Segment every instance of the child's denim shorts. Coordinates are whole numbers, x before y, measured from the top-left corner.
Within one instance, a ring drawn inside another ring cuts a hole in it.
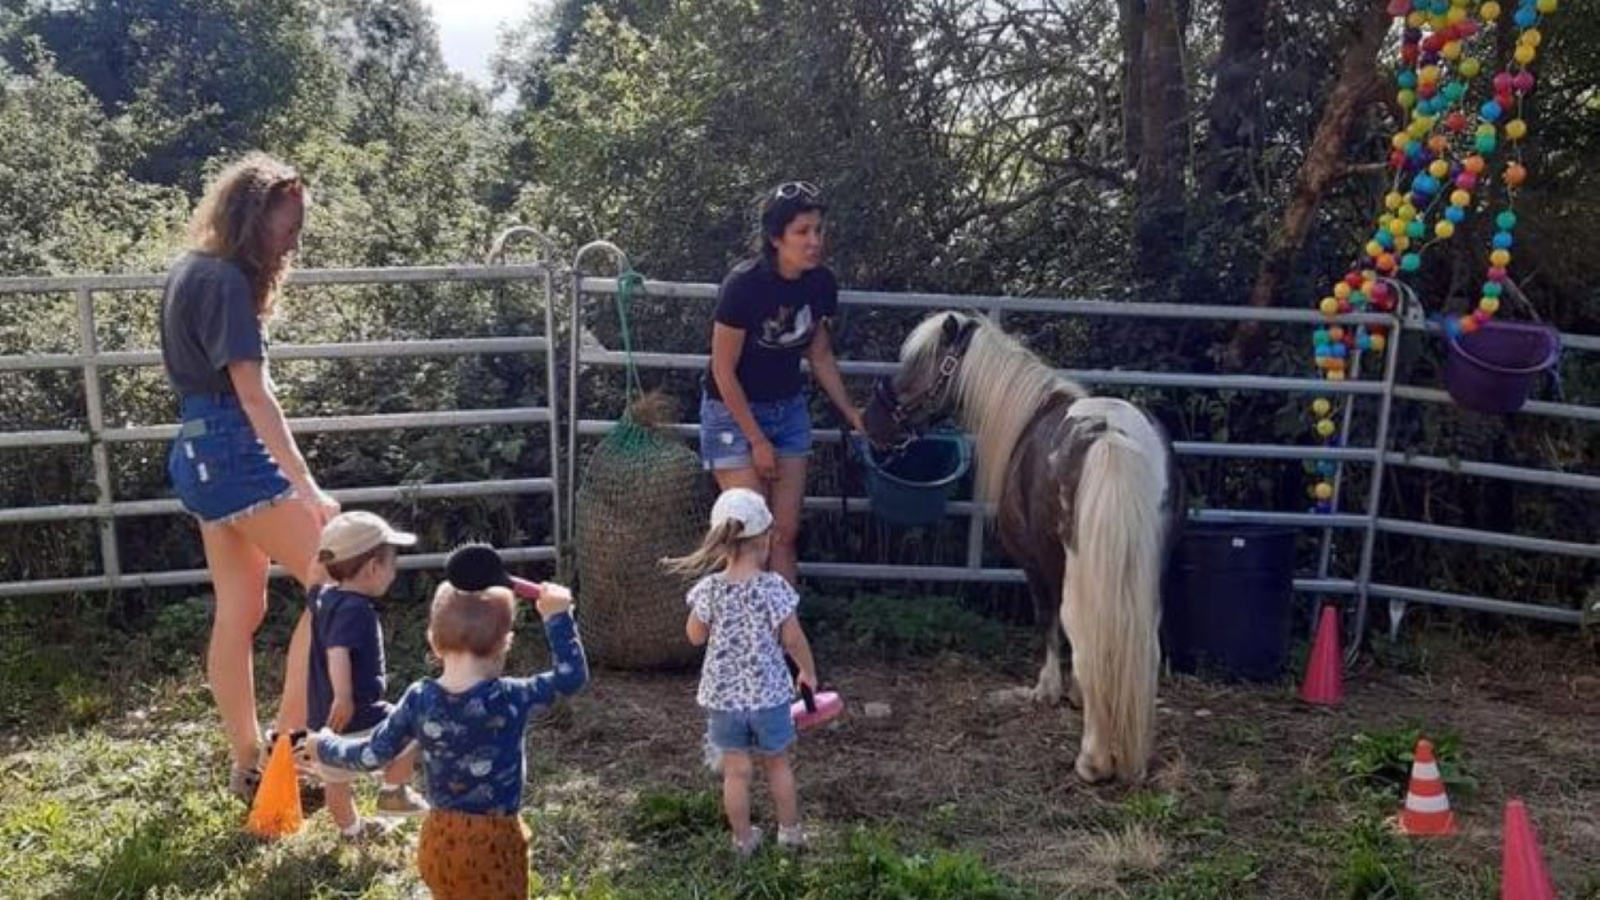
[[[728,408],[723,402],[703,394],[700,409],[700,456],[705,469],[736,469],[753,467],[753,456],[750,444]],[[801,394],[789,399],[777,401],[752,401],[749,406],[758,426],[774,448],[779,458],[805,458],[812,452],[812,428],[805,394]]]
[[[239,519],[289,498],[294,490],[255,433],[235,396],[226,394],[186,395],[182,401],[180,430],[169,451],[168,472],[174,491],[185,509],[205,524],[223,523]]]
[[[784,753],[796,739],[796,731],[788,704],[759,710],[709,710],[707,740],[719,752],[741,752],[772,756]]]

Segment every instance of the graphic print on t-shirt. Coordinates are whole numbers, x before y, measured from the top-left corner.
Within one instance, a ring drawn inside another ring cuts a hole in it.
[[[761,346],[776,349],[790,349],[808,344],[812,335],[814,322],[810,305],[799,307],[798,315],[793,307],[777,306],[774,317],[766,319],[762,324],[760,335],[758,339]]]

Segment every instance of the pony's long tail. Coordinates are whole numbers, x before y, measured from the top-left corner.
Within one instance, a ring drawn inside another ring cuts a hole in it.
[[[1062,614],[1074,620],[1068,634],[1073,646],[1074,669],[1083,695],[1086,726],[1096,723],[1099,743],[1109,753],[1117,776],[1132,783],[1143,779],[1152,749],[1159,661],[1159,584],[1163,538],[1162,493],[1157,461],[1145,459],[1136,441],[1118,430],[1108,429],[1087,451],[1078,488],[1074,532],[1076,551],[1067,566]],[[1069,613],[1066,603],[1078,606]]]

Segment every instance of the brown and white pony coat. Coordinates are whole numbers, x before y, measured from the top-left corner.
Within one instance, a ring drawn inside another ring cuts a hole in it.
[[[893,380],[880,382],[865,417],[869,437],[879,448],[907,440],[931,420],[950,413],[974,439],[976,450],[975,500],[993,505],[1003,548],[1024,570],[1041,623],[1047,628],[1046,658],[1030,698],[1047,704],[1062,700],[1063,629],[1071,647],[1072,700],[1081,698],[1085,729],[1075,771],[1086,781],[1143,779],[1152,750],[1159,661],[1160,580],[1181,511],[1180,486],[1170,445],[1158,423],[1140,408],[1119,399],[1089,396],[983,317],[950,311],[925,318],[903,343],[899,370]]]

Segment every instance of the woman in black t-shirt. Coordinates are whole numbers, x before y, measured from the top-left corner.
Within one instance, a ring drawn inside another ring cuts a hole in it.
[[[307,202],[304,183],[292,167],[256,153],[227,168],[209,187],[190,224],[192,249],[171,267],[162,304],[161,340],[164,368],[179,399],[181,425],[169,452],[168,471],[176,496],[198,522],[215,597],[215,615],[205,664],[209,681],[234,758],[229,788],[248,803],[259,780],[259,737],[252,664],[253,637],[265,614],[269,562],[276,561],[305,586],[311,585],[321,526],[340,506],[317,486],[285,420],[268,373],[265,326],[291,254],[298,248]],[[284,733],[305,729],[310,621],[303,613],[290,643],[277,725]]]
[[[861,415],[846,391],[833,354],[830,323],[838,307],[838,286],[833,274],[822,262],[825,207],[814,184],[791,181],[771,191],[763,202],[756,256],[735,266],[721,284],[713,331],[711,361],[701,408],[701,454],[704,465],[714,473],[720,488],[746,487],[764,494],[774,515],[770,568],[794,584],[797,576],[796,541],[812,443],[811,426],[800,363],[808,359],[817,382],[853,429],[862,429]]]

